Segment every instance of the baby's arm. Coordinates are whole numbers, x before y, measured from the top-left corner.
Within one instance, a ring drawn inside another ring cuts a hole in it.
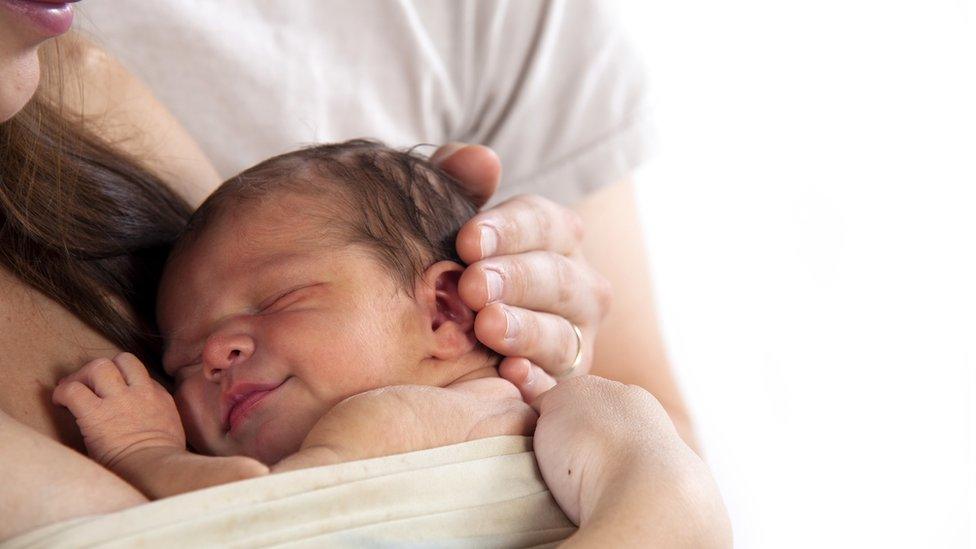
[[[355,395],[339,403],[321,418],[306,438],[300,450],[272,467],[272,473],[421,450],[499,435],[532,435],[537,415],[521,398],[516,387],[501,378],[486,378],[459,383],[447,388],[423,386],[391,386]]]
[[[113,359],[96,359],[60,381],[53,394],[54,403],[67,407],[75,417],[91,458],[120,476],[153,500],[210,486],[267,474],[267,467],[253,459],[245,457],[209,457],[190,453],[186,448],[185,436],[173,398],[162,386],[151,378],[142,363],[130,353],[121,353]]]

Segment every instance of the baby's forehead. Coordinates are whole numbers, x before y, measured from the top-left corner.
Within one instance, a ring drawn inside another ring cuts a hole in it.
[[[160,320],[168,329],[176,328],[188,310],[204,309],[231,294],[277,280],[286,274],[308,269],[309,261],[317,261],[321,264],[342,265],[347,254],[353,251],[347,242],[328,229],[329,221],[288,209],[304,202],[290,200],[277,205],[262,203],[243,208],[231,215],[226,215],[203,228],[193,241],[188,243],[171,259],[163,273],[159,292]]]
[[[211,246],[227,246],[238,251],[240,255],[249,256],[261,251],[298,247],[311,250],[326,250],[342,245],[346,231],[342,230],[349,220],[340,205],[311,196],[289,193],[250,201],[241,208],[225,212],[211,230],[205,229],[205,239],[209,239]]]
[[[324,204],[313,196],[291,193],[277,193],[271,196],[228,203],[178,244],[164,273],[164,283],[174,279],[186,279],[196,277],[212,277],[211,283],[254,268],[274,257],[298,253],[329,254],[342,248],[348,241],[345,224],[335,206]]]
[[[259,196],[228,201],[205,227],[201,227],[201,232],[213,238],[239,240],[250,246],[257,243],[278,244],[284,239],[314,239],[318,241],[330,235],[334,237],[339,228],[349,223],[357,210],[346,200],[340,198],[336,192],[298,192],[291,189],[266,193]]]

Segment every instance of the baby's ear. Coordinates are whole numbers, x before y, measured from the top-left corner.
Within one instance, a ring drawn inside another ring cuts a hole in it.
[[[458,283],[464,267],[452,261],[440,261],[429,267],[417,283],[415,293],[418,302],[429,316],[432,340],[431,353],[434,357],[447,360],[458,358],[475,348],[477,342],[474,333],[474,313],[463,303],[458,292]]]

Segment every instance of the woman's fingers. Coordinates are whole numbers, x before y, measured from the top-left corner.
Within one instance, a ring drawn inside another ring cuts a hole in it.
[[[458,181],[475,203],[479,207],[488,201],[495,192],[500,182],[501,170],[501,163],[496,153],[489,148],[479,145],[470,145],[462,143],[450,143],[440,147],[430,158],[431,162],[441,168]]]
[[[568,258],[557,253],[542,251],[535,251],[513,255],[496,257],[470,265],[464,272],[459,282],[459,295],[467,306],[477,311],[492,303],[501,302],[513,306],[560,315],[581,326],[597,325],[609,309],[612,298],[612,290],[607,280],[584,262]]]
[[[505,357],[501,362],[498,369],[500,375],[518,388],[524,401],[532,406],[538,397],[556,385],[556,380],[543,370],[524,358]]]
[[[482,343],[507,357],[523,357],[535,364],[523,365],[524,381],[535,367],[557,376],[575,366],[578,373],[586,373],[592,361],[592,346],[596,329],[608,310],[611,298],[610,284],[586,263],[579,251],[584,229],[578,213],[538,196],[526,195],[513,198],[473,217],[459,229],[456,245],[460,258],[469,264],[459,283],[459,294],[466,305],[476,311],[475,334]],[[448,144],[436,151],[431,160],[460,181],[481,204],[494,193],[501,171],[498,159],[490,149],[462,144]],[[519,388],[531,398],[538,392],[523,382]],[[520,363],[513,363],[505,369],[517,372]]]
[[[576,334],[571,323],[561,316],[546,313],[542,313],[500,304],[492,304],[480,311],[475,318],[475,334],[479,341],[499,353],[509,357],[524,357],[551,374],[557,376],[570,369],[580,349]],[[587,354],[587,343],[583,342],[584,359]],[[584,366],[581,371],[587,371]]]
[[[575,254],[579,247],[583,232],[583,224],[578,214],[545,198],[533,195],[525,195],[512,198],[495,207],[480,213],[465,223],[459,231],[456,243],[460,258],[469,264],[482,259],[499,255],[516,254],[536,250],[546,250],[565,255]]]

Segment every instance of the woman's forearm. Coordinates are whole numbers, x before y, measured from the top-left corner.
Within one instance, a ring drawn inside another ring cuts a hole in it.
[[[137,490],[84,456],[65,447],[18,422],[0,410],[0,466],[4,472],[4,480],[0,488],[0,542],[19,534],[42,526],[80,516],[111,512],[147,502]]]
[[[651,276],[644,244],[639,213],[636,206],[633,178],[626,178],[594,194],[574,208],[581,217],[586,228],[583,244],[583,253],[596,270],[608,279],[614,290],[613,304],[602,324],[593,350],[595,354],[591,373],[627,384],[638,385],[652,393],[665,408],[683,440],[694,449],[698,450],[692,422],[666,354],[655,309]]]

